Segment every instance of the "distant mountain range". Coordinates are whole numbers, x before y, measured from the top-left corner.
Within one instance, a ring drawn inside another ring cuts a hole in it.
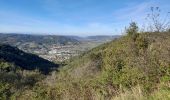
[[[0,33],[0,43],[10,44],[12,45],[18,43],[22,43],[20,42],[24,43],[29,42],[33,42],[37,44],[43,44],[41,43],[50,45],[53,44],[65,45],[68,44],[78,44],[79,42],[79,41],[75,39],[68,36],[64,36],[52,35],[36,35],[20,34],[13,34],[15,33],[8,34],[4,34]]]
[[[39,35],[23,34],[10,33],[6,34],[0,33],[0,43],[3,43],[12,45],[16,45],[16,43],[21,43],[32,42],[38,44],[47,44],[49,45],[54,44],[63,45],[74,44],[78,44],[83,41],[97,41],[112,40],[121,36],[117,35],[111,36],[103,35],[89,36],[85,37],[75,36],[69,36],[53,35]]]
[[[88,36],[84,37],[76,36],[67,36],[70,38],[75,39],[81,42],[86,41],[106,41],[113,40],[117,38],[121,37],[121,35],[97,35],[93,36]]]
[[[110,35],[111,36],[107,35],[98,35],[96,36],[90,36],[86,37],[86,39],[93,40],[112,40],[116,38],[119,38],[121,36],[119,35],[112,35],[114,36]]]

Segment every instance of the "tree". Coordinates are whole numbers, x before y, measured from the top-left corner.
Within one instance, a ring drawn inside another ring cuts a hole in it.
[[[167,31],[170,27],[170,20],[169,16],[170,12],[167,13],[166,16],[161,16],[161,11],[159,7],[151,7],[150,12],[147,16],[146,21],[147,19],[148,25],[147,27],[149,27],[148,31],[155,32],[160,32]]]
[[[126,33],[129,34],[127,35],[131,37],[133,41],[136,41],[136,37],[137,38],[139,34],[138,33],[139,28],[136,23],[137,22],[131,22],[129,27],[128,28],[127,30],[126,28]]]
[[[136,23],[137,22],[131,22],[129,27],[130,28],[126,29],[126,33],[130,36],[131,36],[138,33],[138,29],[139,29]]]

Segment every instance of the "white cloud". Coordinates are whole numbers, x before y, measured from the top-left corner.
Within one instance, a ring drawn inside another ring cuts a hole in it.
[[[146,15],[146,13],[149,7],[151,7],[152,3],[153,2],[146,2],[142,3],[137,5],[137,4],[127,6],[127,7],[120,9],[116,10],[113,14],[117,20],[122,20],[122,21],[126,20],[130,21],[128,20],[137,20],[145,17]]]

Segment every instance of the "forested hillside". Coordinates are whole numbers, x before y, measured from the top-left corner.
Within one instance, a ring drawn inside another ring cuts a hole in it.
[[[0,44],[0,100],[9,100],[14,99],[18,96],[15,94],[19,93],[19,94],[26,90],[31,88],[38,82],[45,78],[45,74],[46,75],[50,73],[50,71],[55,70],[60,66],[37,56],[33,54],[26,53],[22,51],[15,47],[10,46],[8,45]]]
[[[49,73],[53,68],[57,68],[59,65],[53,63],[49,61],[39,57],[36,55],[28,53],[26,53],[22,51],[15,47],[10,46],[8,45],[0,44],[0,60],[3,60],[7,62],[12,63],[16,66],[17,66],[24,70],[36,70],[36,69],[43,73]]]
[[[166,100],[170,99],[169,95],[170,93],[170,84],[169,86],[170,76],[170,32],[164,32],[156,33],[137,33],[133,35],[129,35],[121,37],[121,38],[95,48],[88,52],[80,56],[69,61],[67,65],[62,68],[60,68],[59,72],[54,72],[44,80],[38,83],[31,89],[26,90],[18,95],[18,99],[24,99],[34,100],[32,99],[41,100],[54,100],[59,99],[64,100],[68,99],[79,100],[125,100],[144,100],[148,99],[153,100],[159,100],[163,98]]]

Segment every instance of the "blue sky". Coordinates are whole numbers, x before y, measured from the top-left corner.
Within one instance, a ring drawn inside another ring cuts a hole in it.
[[[123,31],[125,26],[127,26],[129,22],[134,21],[138,22],[141,26],[144,22],[144,20],[151,6],[159,6],[162,10],[162,11],[166,12],[170,11],[170,0],[0,0],[0,32],[24,33],[39,34],[48,34],[71,35],[82,35],[80,36],[89,35],[114,35],[119,34]]]

